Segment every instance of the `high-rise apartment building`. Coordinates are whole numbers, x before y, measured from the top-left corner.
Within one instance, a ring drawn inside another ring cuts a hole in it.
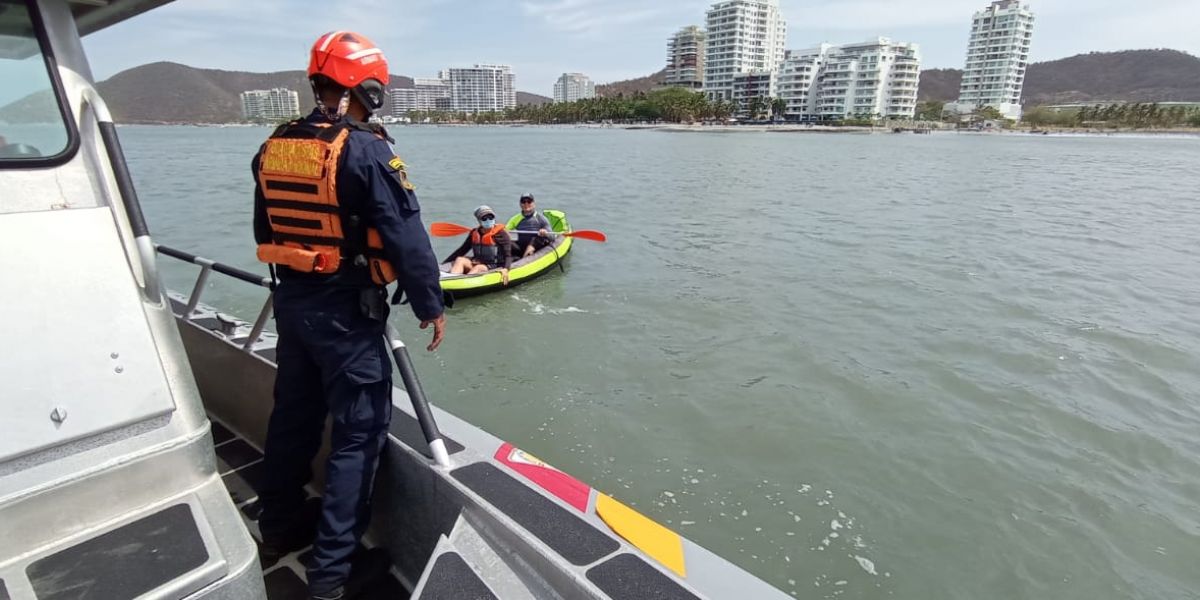
[[[772,70],[754,70],[735,74],[731,89],[731,100],[734,106],[735,115],[745,118],[766,117],[771,109],[771,103],[777,93],[776,84],[776,72]],[[757,111],[755,109],[755,98],[759,98]]]
[[[1018,0],[997,0],[988,7],[973,14],[971,33],[958,101],[947,106],[947,112],[966,114],[985,106],[995,107],[1006,119],[1020,120],[1021,115],[1021,98],[1026,71],[1028,65],[1033,26],[1035,18],[1028,5]]]
[[[668,42],[665,85],[700,90],[704,85],[705,46],[707,35],[704,29],[694,25],[682,28],[671,37]]]
[[[243,118],[247,120],[274,120],[289,119],[299,114],[298,92],[284,88],[274,88],[269,90],[247,90],[240,94]]]
[[[714,3],[706,13],[706,38],[703,70],[704,76],[703,91],[712,100],[732,100],[734,75],[754,71],[774,71],[784,59],[786,41],[786,23],[781,14],[777,0],[727,0]]]
[[[470,68],[448,68],[448,77],[451,88],[451,106],[454,111],[473,113],[493,111],[499,111],[516,106],[515,77],[508,65],[478,64]]]
[[[595,86],[592,80],[585,75],[578,73],[563,73],[553,86],[553,101],[558,102],[571,102],[595,97]]]
[[[433,111],[438,110],[447,111],[452,109],[450,81],[447,76],[436,78],[413,78],[413,88],[396,88],[389,90],[390,104],[390,112],[393,117],[404,117],[411,111]]]
[[[915,44],[895,42],[883,36],[863,43],[838,46],[826,44],[811,49],[789,52],[778,74],[778,95],[788,105],[784,115],[790,120],[839,120],[847,118],[912,118],[915,113],[920,72],[919,47]]]
[[[826,61],[833,46],[826,43],[811,49],[787,51],[784,61],[779,68],[777,88],[779,96],[787,104],[784,115],[788,120],[817,121],[816,104],[819,80]]]
[[[859,44],[836,47],[831,50],[822,72],[817,98],[817,114],[824,120],[858,117],[913,118],[915,111],[920,71],[920,59],[918,45],[895,42],[882,37]]]

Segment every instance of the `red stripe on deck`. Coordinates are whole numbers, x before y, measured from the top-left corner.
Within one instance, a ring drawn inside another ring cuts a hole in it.
[[[522,475],[531,481],[582,512],[586,511],[591,490],[589,486],[543,462],[535,457],[515,447],[511,444],[505,443],[497,451],[494,458]]]

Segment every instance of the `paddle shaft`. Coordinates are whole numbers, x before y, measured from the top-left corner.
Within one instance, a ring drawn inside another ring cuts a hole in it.
[[[606,241],[606,237],[602,232],[591,230],[578,230],[567,232],[548,232],[548,238],[552,239],[558,236],[583,239],[594,241],[602,242]],[[506,230],[509,234],[526,235],[539,235],[541,232],[530,231]]]
[[[471,232],[472,228],[451,223],[441,222],[433,222],[430,228],[431,234],[437,237],[448,237],[466,234]],[[575,230],[567,232],[550,232],[555,236],[585,239],[600,242],[606,242],[606,237],[603,232],[592,230]],[[504,230],[511,234],[523,235],[540,234],[540,232],[509,230]]]

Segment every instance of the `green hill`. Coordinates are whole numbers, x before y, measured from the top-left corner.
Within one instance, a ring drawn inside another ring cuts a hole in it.
[[[304,72],[299,70],[267,73],[257,73],[195,68],[171,62],[156,62],[125,70],[97,84],[98,89],[107,102],[117,123],[221,123],[241,121],[241,91],[256,89],[287,88],[299,93],[301,111],[306,112],[312,106],[311,91]],[[22,111],[23,107],[47,105],[35,95],[17,101],[0,109],[0,121],[7,114],[29,116],[28,110]],[[409,88],[413,86],[411,77],[391,74],[388,87]],[[549,98],[517,91],[519,102],[534,104],[549,102]]]
[[[1026,106],[1107,101],[1130,102],[1200,101],[1200,59],[1182,51],[1160,49],[1088,53],[1057,60],[1031,64],[1028,70],[1023,95]],[[963,71],[951,69],[922,71],[919,90],[921,100],[952,101],[956,99]]]
[[[644,77],[598,85],[596,87],[597,96],[608,97],[616,97],[621,94],[626,96],[641,92],[648,92],[656,88],[666,80],[666,69]]]

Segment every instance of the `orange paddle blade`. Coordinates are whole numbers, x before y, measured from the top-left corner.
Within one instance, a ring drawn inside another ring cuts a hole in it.
[[[443,222],[433,222],[430,227],[431,234],[438,237],[446,237],[462,235],[471,231],[471,228],[451,223]]]
[[[605,234],[599,231],[593,230],[576,230],[572,232],[563,234],[561,234],[566,236],[585,239],[600,242],[606,242],[607,239]]]

